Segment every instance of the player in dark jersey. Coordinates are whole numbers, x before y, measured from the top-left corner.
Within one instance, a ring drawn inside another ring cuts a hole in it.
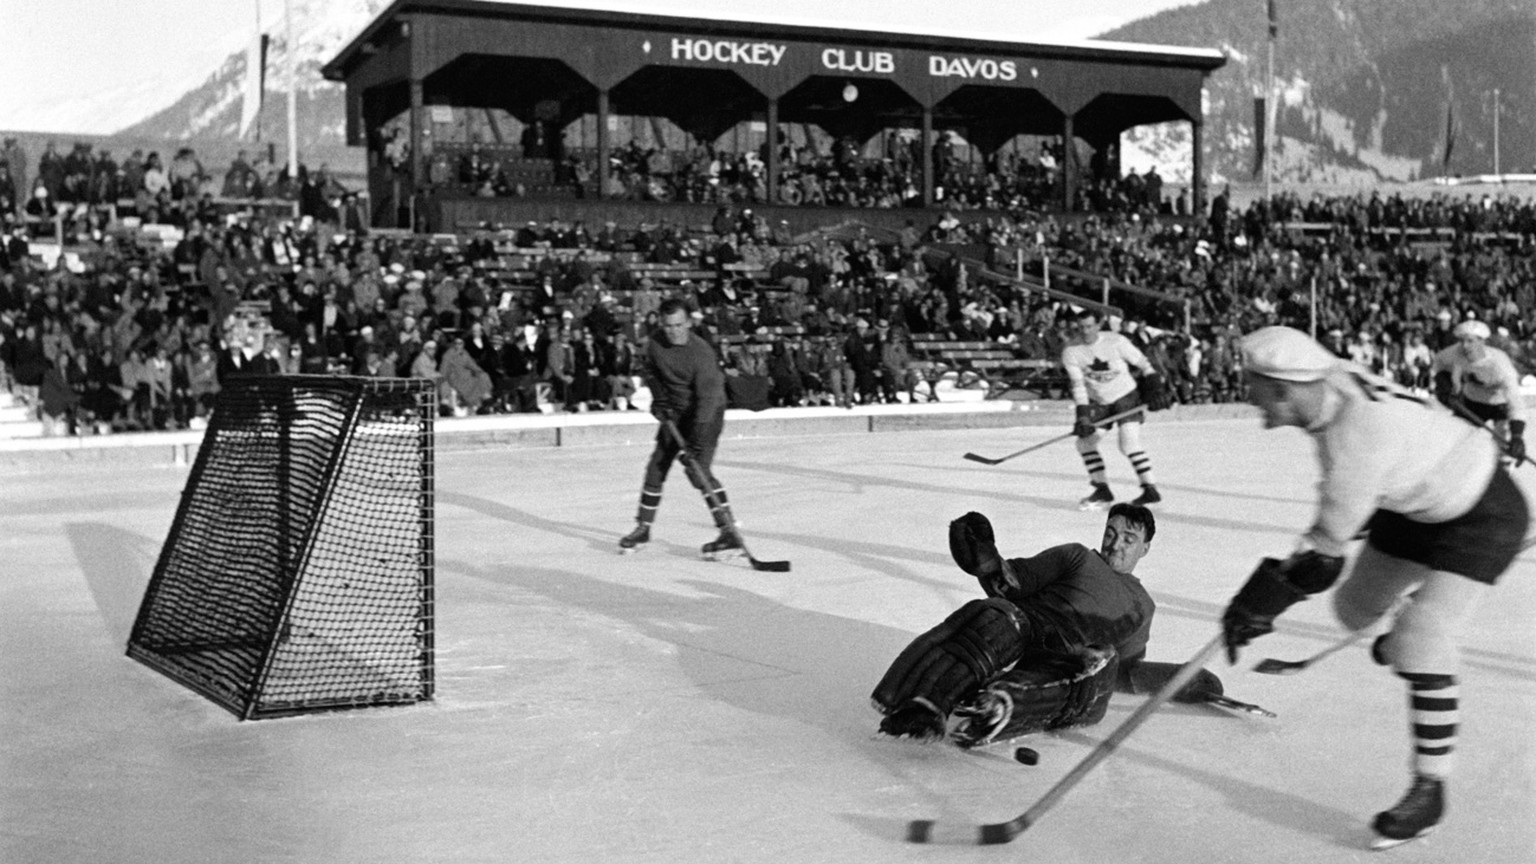
[[[902,651],[871,696],[884,716],[880,729],[887,734],[929,740],[945,736],[950,715],[965,716],[954,735],[962,743],[983,743],[1041,729],[1097,722],[1112,691],[1143,693],[1161,688],[1179,667],[1144,660],[1156,604],[1132,571],[1147,551],[1155,531],[1155,517],[1145,506],[1119,502],[1110,509],[1099,551],[1074,542],[1052,546],[1031,557],[1004,559],[998,552],[988,518],[974,511],[950,523],[950,550],[958,565],[978,580],[988,599],[971,601]],[[1175,697],[1178,701],[1201,702],[1222,694],[1220,680],[1204,671]],[[990,715],[985,691],[1005,691],[1013,717]]]
[[[691,315],[682,299],[669,299],[659,306],[659,325],[648,342],[642,358],[642,375],[652,394],[651,412],[659,421],[675,423],[700,471],[689,479],[704,493],[721,534],[703,546],[700,552],[711,558],[740,554],[742,549],[724,489],[712,473],[711,464],[723,426],[727,401],[724,379],[717,354],[711,345],[691,330]],[[646,467],[635,528],[618,542],[622,553],[635,551],[650,541],[650,532],[669,470],[680,454],[680,446],[663,424]]]

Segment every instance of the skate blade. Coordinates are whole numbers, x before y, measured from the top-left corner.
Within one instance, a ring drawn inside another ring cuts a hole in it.
[[[628,547],[619,547],[618,554],[623,555],[628,555],[636,553],[642,550],[645,546],[641,545],[642,546]]]
[[[1435,827],[1431,827],[1411,837],[1405,838],[1389,838],[1378,834],[1369,845],[1370,851],[1385,851],[1408,843],[1427,838],[1433,831]]]
[[[1079,503],[1078,510],[1085,512],[1095,512],[1104,510],[1108,505],[1101,502],[1091,502],[1087,503]]]
[[[727,561],[745,556],[745,551],[738,549],[716,552],[702,553],[703,560],[710,561]]]

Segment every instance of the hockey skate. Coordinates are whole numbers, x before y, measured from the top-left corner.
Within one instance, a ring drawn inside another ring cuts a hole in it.
[[[1102,509],[1114,501],[1114,497],[1108,485],[1103,483],[1093,483],[1094,492],[1079,501],[1079,509],[1085,511],[1094,511]]]
[[[745,553],[740,539],[732,528],[722,528],[720,534],[716,539],[705,544],[701,548],[701,555],[705,560],[716,561],[741,556]]]
[[[1161,502],[1162,498],[1155,486],[1150,484],[1144,484],[1142,487],[1142,493],[1130,503],[1135,505],[1146,506]]]
[[[1384,850],[1427,835],[1436,827],[1444,812],[1445,806],[1444,782],[1438,778],[1416,775],[1412,785],[1402,799],[1390,809],[1377,814],[1372,826],[1377,836],[1370,845],[1372,850]]]
[[[620,554],[628,554],[638,551],[650,541],[649,524],[640,521],[631,532],[619,540],[619,548]]]

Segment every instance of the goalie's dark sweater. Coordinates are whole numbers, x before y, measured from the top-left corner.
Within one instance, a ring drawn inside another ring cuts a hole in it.
[[[1075,542],[1048,548],[1032,557],[1009,560],[1019,587],[1004,586],[1003,597],[1013,602],[1034,627],[1024,637],[1027,646],[1059,650],[1068,646],[1093,644],[1114,646],[1121,659],[1122,674],[1144,657],[1156,604],[1136,577],[1113,571],[1099,553]]]

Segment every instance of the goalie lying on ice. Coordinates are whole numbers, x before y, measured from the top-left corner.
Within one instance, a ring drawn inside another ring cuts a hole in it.
[[[934,741],[950,733],[961,746],[974,746],[1046,729],[1092,724],[1103,718],[1111,692],[1147,693],[1158,689],[1177,672],[1178,665],[1144,660],[1155,604],[1133,572],[1155,534],[1155,518],[1146,507],[1121,502],[1110,510],[1099,551],[1074,542],[1050,547],[1032,557],[1005,559],[999,554],[990,520],[971,511],[949,525],[950,552],[958,565],[979,581],[988,598],[972,600],[902,650],[871,696],[875,706],[884,716],[879,729],[886,734]],[[1202,702],[1223,692],[1217,676],[1203,670],[1174,697],[1177,702]]]

